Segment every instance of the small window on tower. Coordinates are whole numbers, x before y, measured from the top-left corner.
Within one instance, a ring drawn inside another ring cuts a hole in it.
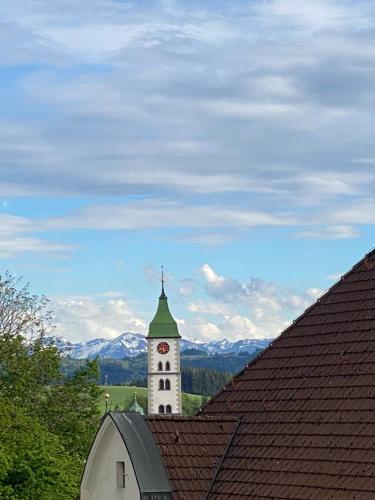
[[[172,412],[171,405],[166,405],[166,412],[167,414],[171,414]]]
[[[125,462],[119,461],[117,462],[116,463],[116,467],[117,487],[120,488],[125,488],[125,476],[126,478],[125,471]]]
[[[158,370],[161,371],[163,370],[163,367],[162,362],[159,362],[158,365]]]
[[[159,414],[163,414],[165,413],[164,409],[164,405],[160,405],[159,408]]]
[[[160,379],[162,380],[159,380],[159,390],[165,390],[164,380]]]
[[[165,384],[165,390],[169,390],[171,389],[171,385],[169,379],[166,379]]]
[[[170,364],[168,360],[166,363],[166,369],[165,367],[166,371],[170,371]]]

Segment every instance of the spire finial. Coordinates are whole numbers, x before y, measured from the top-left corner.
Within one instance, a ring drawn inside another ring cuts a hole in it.
[[[108,392],[107,393],[108,388],[107,390],[108,375],[105,375],[105,385],[104,392],[105,405],[106,409],[105,412],[108,413],[109,405],[109,400],[110,396]]]
[[[165,292],[164,289],[164,281],[165,283],[164,274],[164,267],[165,266],[161,265],[161,279],[162,289],[160,298],[166,298]]]

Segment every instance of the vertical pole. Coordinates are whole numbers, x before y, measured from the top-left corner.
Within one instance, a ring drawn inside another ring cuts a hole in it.
[[[108,392],[107,391],[107,385],[108,377],[109,376],[105,375],[105,392],[104,396],[105,400],[105,411],[106,415],[108,413],[109,399],[110,396]]]

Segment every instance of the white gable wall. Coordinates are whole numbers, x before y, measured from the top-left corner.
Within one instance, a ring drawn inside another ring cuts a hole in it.
[[[81,485],[81,500],[140,500],[140,493],[137,481],[130,457],[125,446],[121,436],[111,418],[107,417],[101,426],[88,457]],[[125,481],[126,487],[122,488],[117,487],[116,462],[124,462],[126,477]]]

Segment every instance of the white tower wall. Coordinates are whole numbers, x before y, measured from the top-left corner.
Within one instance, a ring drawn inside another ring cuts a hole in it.
[[[167,405],[171,405],[171,414],[182,414],[181,388],[180,351],[180,338],[148,338],[148,414],[159,414],[159,406],[163,405],[165,414]],[[162,342],[166,342],[170,348],[168,353],[162,354],[158,353],[157,346]],[[167,380],[169,380],[170,386],[170,390],[160,389],[160,381],[162,380],[165,386]],[[169,366],[170,370],[165,370],[169,361]],[[160,371],[159,362],[162,366]]]

